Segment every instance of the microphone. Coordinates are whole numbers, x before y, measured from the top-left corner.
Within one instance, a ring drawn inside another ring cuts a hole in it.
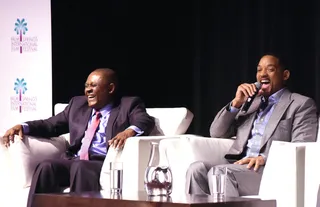
[[[247,112],[251,105],[255,97],[258,93],[261,88],[261,85],[263,85],[259,82],[255,82],[254,85],[255,85],[257,90],[256,91],[252,96],[248,97],[248,98],[241,108],[242,113],[243,112]]]

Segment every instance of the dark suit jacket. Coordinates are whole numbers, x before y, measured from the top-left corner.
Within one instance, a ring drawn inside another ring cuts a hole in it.
[[[315,142],[316,140],[318,127],[317,108],[315,102],[310,98],[296,93],[292,93],[287,89],[283,89],[285,90],[278,103],[277,103],[267,124],[262,138],[262,142],[260,148],[260,153],[264,155],[267,158],[270,147],[273,140],[291,142]],[[261,101],[261,97],[256,97],[253,102],[247,113],[240,112],[238,113],[232,113],[227,110],[226,109],[228,105],[223,108],[217,115],[211,125],[210,132],[211,137],[222,138],[220,137],[228,138],[236,135],[236,140],[225,157],[231,162],[241,159],[244,155],[247,142]]]
[[[62,134],[70,133],[70,146],[68,151],[74,154],[81,148],[81,142],[88,124],[88,122],[92,113],[92,108],[89,107],[85,96],[77,96],[72,98],[64,111],[54,116],[44,120],[30,121],[26,123],[29,125],[29,135],[39,137],[49,138],[52,137],[56,137]],[[155,124],[154,119],[147,114],[144,104],[140,98],[136,97],[123,97],[113,103],[113,107],[110,114],[106,129],[106,136],[107,140],[112,138],[120,132],[124,131],[128,126],[134,125],[144,131],[144,135],[148,135],[153,129]]]

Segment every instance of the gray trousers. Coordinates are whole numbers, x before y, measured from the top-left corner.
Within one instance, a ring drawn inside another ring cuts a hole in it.
[[[191,164],[187,172],[186,177],[186,186],[187,194],[211,194],[212,190],[212,177],[213,173],[218,174],[224,173],[225,166],[227,167],[226,190],[226,197],[236,197],[248,195],[258,195],[260,183],[262,175],[263,170],[263,166],[260,166],[259,170],[256,173],[253,169],[247,169],[247,164],[243,165],[235,164],[227,164],[212,166],[203,162],[199,161]]]

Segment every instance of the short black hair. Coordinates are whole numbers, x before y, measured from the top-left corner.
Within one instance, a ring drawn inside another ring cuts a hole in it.
[[[278,52],[274,52],[274,51],[272,52],[268,52],[264,53],[261,57],[269,55],[270,56],[272,56],[278,59],[278,63],[280,67],[283,71],[289,69],[290,66],[287,55],[283,53]]]
[[[118,83],[118,78],[116,73],[113,69],[109,68],[99,68],[97,69],[96,69],[92,72],[100,72],[108,83],[112,83],[116,85],[117,87]]]

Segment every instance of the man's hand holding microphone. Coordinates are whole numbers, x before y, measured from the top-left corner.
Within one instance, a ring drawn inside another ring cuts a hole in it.
[[[259,89],[261,89],[261,83],[259,82],[255,82],[257,83],[248,84],[250,83],[244,83],[238,86],[235,97],[232,101],[232,107],[238,108],[238,110],[241,106],[241,111],[247,112],[247,111],[252,103],[253,100],[257,94],[261,94],[263,92]]]

